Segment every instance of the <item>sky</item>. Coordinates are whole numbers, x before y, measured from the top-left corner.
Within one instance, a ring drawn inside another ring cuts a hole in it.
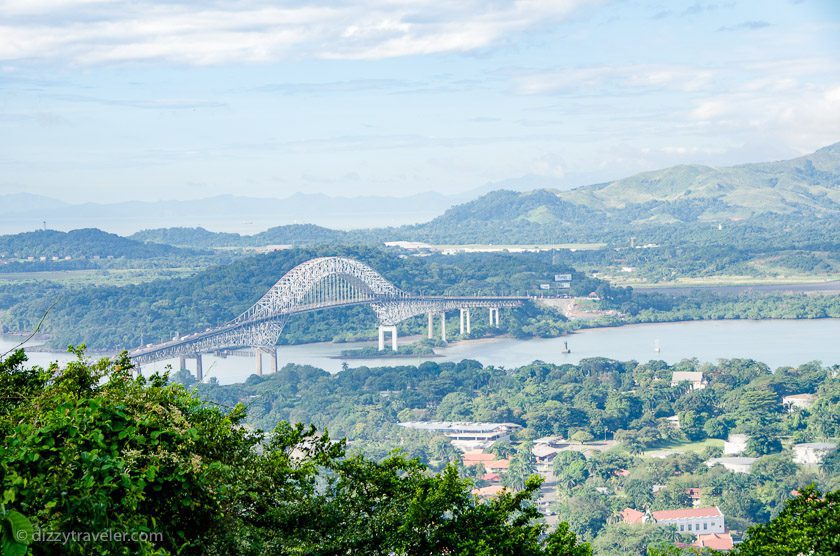
[[[196,1],[0,0],[0,194],[28,192],[73,202],[188,199],[227,194],[280,198],[302,191],[340,196],[377,195],[402,196],[428,191],[455,195],[489,184],[523,183],[565,188],[604,181],[677,164],[725,165],[796,157],[840,140],[840,3],[835,0],[623,0],[424,0]]]

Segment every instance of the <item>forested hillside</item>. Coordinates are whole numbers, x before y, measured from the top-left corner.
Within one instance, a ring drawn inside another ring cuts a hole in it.
[[[11,235],[0,236],[0,258],[11,259],[33,257],[87,257],[119,257],[141,259],[170,256],[184,253],[183,250],[168,245],[148,244],[96,229],[80,229],[67,232],[48,230],[41,230]]]

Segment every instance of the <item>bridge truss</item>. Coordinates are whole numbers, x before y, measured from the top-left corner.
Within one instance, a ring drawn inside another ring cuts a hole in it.
[[[137,365],[179,357],[197,357],[202,353],[229,349],[252,348],[274,349],[288,319],[297,314],[340,307],[369,305],[376,314],[381,327],[393,328],[399,323],[417,315],[439,313],[457,309],[486,308],[493,310],[519,306],[527,297],[475,297],[415,296],[399,289],[370,267],[356,260],[340,257],[326,257],[309,260],[291,269],[252,306],[233,320],[222,325],[165,342],[136,349],[128,354]]]

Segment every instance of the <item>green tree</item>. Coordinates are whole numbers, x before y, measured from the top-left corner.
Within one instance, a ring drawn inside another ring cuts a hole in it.
[[[56,532],[109,530],[130,533],[155,532],[163,538],[125,543],[72,541],[61,548],[67,554],[413,554],[588,554],[588,547],[578,543],[565,527],[548,534],[532,501],[540,486],[539,478],[527,479],[518,493],[506,493],[483,503],[470,494],[472,486],[452,464],[436,475],[418,461],[395,453],[378,462],[345,454],[344,444],[311,427],[280,422],[270,434],[243,425],[247,413],[241,404],[226,408],[207,404],[180,385],[168,383],[165,376],[131,378],[131,363],[126,357],[89,364],[78,351],[79,359],[62,368],[24,369],[22,351],[0,362],[0,425],[5,437],[0,449],[0,483],[4,504],[0,528],[8,552],[8,535],[25,528],[21,516],[37,528]],[[30,546],[35,554],[46,553],[50,547],[36,543]]]
[[[824,495],[812,487],[806,487],[799,495],[788,502],[778,516],[767,523],[753,526],[747,532],[744,542],[737,546],[733,554],[740,556],[764,555],[795,556],[806,554],[840,554],[840,491],[829,492]]]

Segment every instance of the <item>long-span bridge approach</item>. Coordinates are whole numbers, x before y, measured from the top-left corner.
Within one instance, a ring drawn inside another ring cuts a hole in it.
[[[428,337],[433,339],[435,315],[439,315],[441,340],[446,341],[446,311],[460,310],[460,335],[471,333],[471,309],[487,308],[490,326],[499,326],[499,309],[519,306],[529,298],[509,296],[437,296],[415,295],[402,291],[366,264],[345,257],[323,257],[309,260],[291,269],[252,306],[236,318],[224,324],[164,342],[135,349],[128,354],[137,367],[156,361],[179,358],[181,369],[186,369],[186,358],[196,359],[196,379],[203,380],[202,354],[224,350],[252,348],[256,351],[256,373],[262,374],[262,355],[268,353],[272,372],[277,370],[276,345],[287,321],[296,314],[348,306],[369,305],[377,316],[379,327],[379,351],[385,350],[385,335],[390,333],[392,351],[397,351],[397,324],[417,315],[428,314]]]

